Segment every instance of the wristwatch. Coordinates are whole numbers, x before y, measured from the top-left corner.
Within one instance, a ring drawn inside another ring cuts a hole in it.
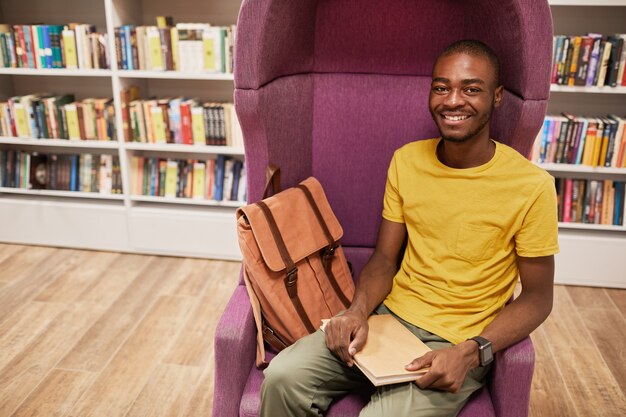
[[[484,338],[479,336],[475,336],[467,340],[473,340],[477,343],[479,348],[479,352],[480,366],[485,366],[489,364],[493,361],[493,353],[492,346],[491,342]]]

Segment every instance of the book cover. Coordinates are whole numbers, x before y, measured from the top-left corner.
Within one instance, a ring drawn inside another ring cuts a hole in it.
[[[214,186],[213,199],[217,201],[222,201],[223,197],[223,191],[225,172],[225,165],[226,157],[223,155],[218,155],[215,164],[215,171]]]
[[[75,103],[73,103],[64,105],[67,123],[67,127],[68,139],[73,140],[80,140],[81,138],[79,124],[78,111]]]
[[[620,181],[621,182],[616,182],[615,187],[615,207],[613,225],[623,225],[623,218],[625,198],[625,183]]]
[[[616,122],[617,126],[614,137],[614,143],[612,149],[612,155],[609,166],[614,167],[619,167],[618,162],[620,149],[622,145],[624,133],[624,130],[626,119],[618,117],[618,116],[613,114],[608,116],[608,117]]]
[[[191,108],[191,117],[192,131],[193,143],[196,145],[207,145],[206,136],[204,122],[204,115],[203,108],[196,105]]]
[[[624,40],[617,35],[607,36],[607,41],[611,42],[612,46],[607,71],[607,75],[605,85],[609,85],[612,87],[617,87],[617,78]]]
[[[569,118],[564,116],[561,120],[560,130],[557,141],[557,146],[556,153],[554,161],[557,163],[565,163],[565,156],[567,151],[568,145],[567,141],[569,137],[571,130],[571,126],[573,123]]]
[[[585,85],[590,86],[595,85],[594,80],[597,73],[598,66],[601,49],[602,40],[602,36],[598,34],[588,34],[593,40],[586,79]]]
[[[31,156],[29,188],[34,189],[47,189],[48,179],[47,155],[34,152]]]
[[[63,53],[65,60],[65,68],[72,69],[77,69],[78,67],[77,47],[76,44],[75,34],[73,30],[67,28],[62,31],[62,37]]]
[[[31,33],[33,44],[35,59],[35,68],[45,68],[45,49],[43,45],[43,40],[42,25],[31,25]]]
[[[583,155],[583,151],[585,144],[589,124],[589,120],[586,118],[579,118],[581,124],[581,130],[577,139],[576,147],[575,152],[575,159],[573,163],[578,164],[582,164]]]
[[[580,48],[582,40],[582,36],[573,36],[573,48],[571,53],[571,57],[568,58],[569,64],[569,72],[567,78],[567,86],[574,86],[577,73],[580,52]]]
[[[211,28],[210,24],[194,23],[179,23],[175,25],[178,33],[177,39],[178,59],[178,65],[180,71],[198,72],[203,71],[205,54],[203,39],[203,33]]]
[[[432,350],[390,314],[384,315],[373,315],[368,318],[369,331],[366,342],[361,350],[354,355],[354,361],[357,366],[371,382],[375,386],[380,386],[404,382],[414,381],[429,370],[426,368],[416,371],[406,371],[405,366],[415,359],[422,356]],[[326,324],[324,320],[323,326]]]
[[[572,196],[573,180],[568,177],[565,181],[565,187],[563,199],[564,204],[563,217],[562,221],[570,224],[571,220]]]
[[[63,68],[63,50],[61,41],[62,39],[63,26],[57,25],[48,25],[51,54],[51,68]]]
[[[194,199],[204,199],[206,190],[206,163],[198,161],[193,163],[193,174],[192,197]]]
[[[146,27],[146,37],[149,49],[147,55],[148,60],[150,64],[150,69],[155,70],[165,70],[165,64],[163,60],[160,33],[157,27],[153,26]]]
[[[602,45],[602,53],[599,59],[599,68],[597,72],[598,76],[596,86],[602,86],[607,85],[605,81],[607,77],[608,66],[609,64],[609,59],[611,55],[612,43],[603,40]]]
[[[239,193],[240,182],[241,178],[241,173],[243,166],[243,162],[238,160],[235,161],[233,176],[233,185],[229,200],[233,201],[237,201]]]
[[[15,101],[12,106],[13,110],[17,136],[21,138],[28,138],[32,137],[30,130],[30,125],[28,116],[27,111],[22,103]]]
[[[245,165],[242,165],[240,174],[239,187],[237,197],[237,201],[244,202],[246,202],[247,194],[247,178]]]
[[[562,47],[558,62],[558,67],[557,84],[562,85],[567,85],[567,77],[569,69],[567,60],[569,55],[571,54],[571,43],[572,39],[568,36],[564,36]]]
[[[595,134],[594,146],[592,155],[591,164],[593,166],[599,166],[600,162],[600,157],[603,141],[604,121],[600,118],[595,119],[597,122]]]
[[[157,195],[161,197],[165,196],[165,189],[167,169],[167,160],[163,159],[159,159],[158,162],[158,185],[159,183],[158,191]]]
[[[177,161],[173,160],[168,160],[166,169],[165,190],[165,197],[169,197],[173,198],[177,196],[178,167]]]

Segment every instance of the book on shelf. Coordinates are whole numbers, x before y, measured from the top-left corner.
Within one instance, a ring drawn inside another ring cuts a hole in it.
[[[624,191],[626,182],[622,181],[562,178],[556,178],[558,213],[558,220],[565,223],[576,223],[621,226],[625,226],[624,221]]]
[[[425,368],[415,371],[407,371],[404,367],[417,358],[432,350],[389,313],[380,315],[374,314],[368,318],[369,329],[367,339],[362,349],[353,356],[355,364],[371,382],[375,386],[380,386],[398,383],[414,381],[427,372],[429,368]],[[323,331],[329,320],[322,320],[321,328]]]
[[[136,88],[132,87],[121,91],[122,107],[125,138],[127,142],[186,144],[193,145],[229,146],[243,148],[243,135],[232,103],[208,101],[204,102],[197,99],[190,99],[182,97],[140,100]]]
[[[215,26],[208,23],[179,23],[175,24],[170,16],[158,16],[156,25],[125,25],[115,28],[114,32],[115,40],[115,48],[118,59],[118,68],[124,70],[145,70],[195,72],[220,73],[233,73],[233,49],[235,33],[235,26]]]
[[[245,187],[246,183],[245,172],[242,161],[221,155],[214,159],[203,160],[187,159],[168,159],[136,156],[131,159],[131,176],[133,180],[133,186],[132,191],[134,195],[156,196],[174,198],[189,198],[197,200],[230,201],[237,201],[244,202],[246,196]]]
[[[65,25],[56,25],[38,24],[34,25],[10,24],[0,24],[0,67],[11,68],[25,68],[42,69],[57,68],[80,69],[94,69],[109,68],[109,62],[106,33],[98,33],[94,25],[77,23],[69,23]]]
[[[558,163],[604,167],[622,168],[626,167],[626,118],[613,114],[602,117],[581,117],[564,113],[560,115],[550,115],[546,117],[535,141],[531,158],[535,163]]]
[[[12,188],[91,192],[103,194],[121,194],[122,190],[121,177],[119,173],[119,160],[117,156],[106,154],[92,154],[88,153],[76,154],[61,154],[17,151],[9,149],[0,151],[0,186]]]
[[[39,139],[99,140],[116,141],[115,114],[113,100],[109,98],[87,98],[81,101],[76,100],[72,94],[58,95],[43,93],[38,93],[21,96],[14,96],[5,101],[0,101],[0,136]]]
[[[558,85],[577,86],[626,86],[626,78],[624,69],[626,65],[626,52],[623,45],[626,38],[626,34],[603,35],[598,33],[588,33],[584,35],[556,35],[553,40],[553,55],[551,67],[551,82]]]

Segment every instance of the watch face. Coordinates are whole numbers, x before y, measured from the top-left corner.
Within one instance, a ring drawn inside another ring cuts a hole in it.
[[[482,356],[481,366],[482,365],[486,365],[490,363],[493,359],[493,354],[491,346],[490,345],[481,350]]]

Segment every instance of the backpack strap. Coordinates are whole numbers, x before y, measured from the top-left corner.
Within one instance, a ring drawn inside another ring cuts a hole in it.
[[[298,275],[298,271],[292,259],[289,254],[283,239],[278,228],[275,220],[269,208],[262,200],[256,203],[261,209],[268,223],[271,232],[287,271],[284,281],[286,289],[297,313],[310,334],[316,331],[316,329],[311,322],[298,296],[297,285]]]
[[[270,196],[270,185],[272,189],[272,195],[277,194],[282,191],[281,184],[281,173],[280,168],[272,164],[269,164],[266,170],[266,180],[263,195],[262,199],[264,199]]]
[[[266,360],[266,356],[264,342],[263,322],[260,303],[251,283],[248,274],[247,268],[244,265],[243,272],[243,277],[246,285],[245,286],[248,293],[252,308],[253,315],[257,329],[256,365],[259,369],[263,369],[267,367],[269,363]]]
[[[312,194],[306,185],[300,184],[296,187],[303,191],[309,204],[310,205],[321,228],[329,243],[328,247],[321,253],[322,263],[327,276],[331,285],[342,303],[346,308],[350,307],[351,303],[341,289],[332,270],[330,259],[334,254],[339,244],[335,242],[316,202]]]

